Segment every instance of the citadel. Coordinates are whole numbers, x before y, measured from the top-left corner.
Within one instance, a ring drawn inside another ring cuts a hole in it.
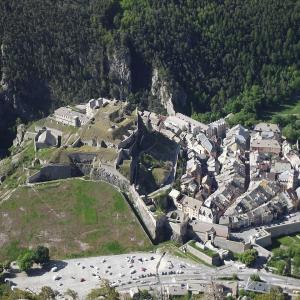
[[[229,128],[230,115],[209,124],[204,124],[180,113],[173,113],[166,116],[130,108],[127,102],[98,98],[73,107],[61,107],[37,125],[26,130],[20,130],[14,145],[20,145],[33,138],[36,152],[49,148],[58,148],[52,159],[36,159],[35,163],[42,165],[39,171],[28,174],[28,184],[32,183],[79,176],[110,182],[123,192],[140,218],[146,231],[155,243],[173,239],[183,244],[182,251],[189,251],[210,264],[221,264],[229,252],[240,253],[254,247],[267,258],[270,253],[264,248],[271,245],[271,238],[284,234],[297,232],[300,222],[298,210],[300,196],[299,179],[300,159],[297,149],[286,141],[277,124],[259,123],[250,130],[238,125]]]

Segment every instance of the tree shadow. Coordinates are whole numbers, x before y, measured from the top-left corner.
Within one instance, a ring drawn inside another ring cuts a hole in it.
[[[258,269],[262,269],[265,264],[267,263],[268,259],[266,257],[262,256],[258,256],[255,262],[253,267]]]
[[[51,260],[50,262],[40,267],[32,268],[28,271],[27,272],[28,277],[41,276],[48,272],[50,272],[52,268],[56,267],[57,269],[54,273],[54,274],[65,268],[68,264],[67,262],[58,260]]]

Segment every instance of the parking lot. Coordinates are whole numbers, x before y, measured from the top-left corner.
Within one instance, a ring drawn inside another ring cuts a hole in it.
[[[122,287],[139,284],[156,283],[156,267],[160,259],[159,272],[162,275],[184,274],[187,269],[190,271],[197,267],[187,262],[184,262],[176,258],[166,255],[162,258],[162,254],[148,253],[136,253],[134,254],[121,255],[102,257],[97,257],[74,259],[67,260],[59,262],[55,262],[49,267],[47,271],[41,270],[37,270],[28,275],[25,273],[17,273],[17,277],[10,280],[19,288],[27,289],[33,292],[38,292],[44,286],[49,286],[60,293],[62,298],[64,292],[69,288],[75,290],[79,295],[80,299],[83,299],[91,289],[98,287],[102,279],[108,279],[112,285],[122,290]]]

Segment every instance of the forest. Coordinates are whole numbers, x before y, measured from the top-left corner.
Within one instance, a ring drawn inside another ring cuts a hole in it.
[[[176,103],[176,109],[203,121],[208,122],[231,113],[235,113],[232,122],[250,126],[258,119],[262,119],[267,112],[282,104],[300,99],[300,2],[296,0],[200,0],[25,0],[0,0],[0,43],[1,47],[0,64],[1,69],[0,98],[0,128],[0,137],[0,144],[4,142],[3,136],[8,136],[7,127],[13,128],[17,117],[25,121],[41,117],[61,104],[81,102],[93,97],[103,96],[127,99],[134,105],[159,111],[161,107],[159,100],[151,95],[151,81],[153,69],[158,68],[161,77],[173,88],[180,88],[186,94],[187,104]]]

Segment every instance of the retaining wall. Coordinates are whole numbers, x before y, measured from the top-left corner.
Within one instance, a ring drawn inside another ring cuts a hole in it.
[[[188,252],[194,255],[206,263],[212,265],[219,266],[221,263],[219,255],[216,255],[212,257],[209,256],[199,250],[198,250],[192,246],[188,243],[185,245],[187,252]]]

